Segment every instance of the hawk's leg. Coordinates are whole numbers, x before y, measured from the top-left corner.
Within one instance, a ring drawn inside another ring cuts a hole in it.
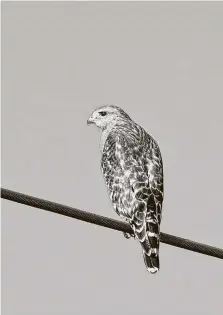
[[[125,238],[130,239],[130,238],[134,238],[135,240],[136,236],[134,230],[134,226],[128,221],[126,222],[130,223],[130,225],[133,231],[131,233],[125,232],[123,232]]]

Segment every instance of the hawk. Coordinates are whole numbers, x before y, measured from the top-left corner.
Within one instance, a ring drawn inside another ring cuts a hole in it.
[[[159,147],[155,140],[140,126],[131,119],[127,113],[117,106],[111,105],[104,105],[94,111],[87,121],[88,124],[94,124],[101,129],[101,141],[100,146],[102,155],[101,158],[101,168],[112,204],[117,214],[128,222],[133,230],[133,234],[123,233],[128,238],[132,236],[140,242],[146,267],[149,272],[154,274],[159,270],[160,266],[159,260],[160,226],[162,213],[163,193],[163,166],[161,154]]]

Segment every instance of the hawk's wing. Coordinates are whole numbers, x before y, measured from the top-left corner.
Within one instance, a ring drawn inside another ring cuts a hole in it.
[[[159,225],[161,222],[163,195],[164,194],[163,187],[163,167],[161,154],[158,145],[155,140],[139,127],[140,128],[137,133],[130,134],[126,136],[121,134],[116,137],[116,157],[124,170],[125,171],[130,170],[132,178],[131,183],[132,189],[135,194],[135,198],[140,201],[142,199],[147,201],[147,220],[155,220]]]
[[[147,215],[149,220],[149,215],[153,216],[153,219],[160,224],[161,220],[162,205],[163,199],[163,170],[161,154],[157,144],[139,125],[138,128],[134,130],[136,132],[118,132],[115,134],[109,134],[104,147],[101,162],[101,166],[105,181],[108,188],[113,205],[117,207],[121,204],[126,204],[126,206],[132,206],[128,201],[126,192],[130,189],[131,191],[131,197],[139,201],[143,198],[145,201],[147,198]],[[122,214],[120,208],[115,210],[120,214]],[[132,217],[131,213],[125,215]],[[127,198],[127,200],[123,200],[123,198]]]
[[[115,154],[116,158],[124,172],[123,175],[130,169],[130,189],[132,189],[133,195],[132,213],[130,223],[136,236],[140,242],[143,248],[144,260],[150,272],[156,272],[159,268],[159,254],[160,226],[162,213],[163,191],[163,169],[161,153],[157,144],[154,139],[147,134],[141,127],[137,126],[134,131],[124,135],[120,133],[116,138],[116,149]]]
[[[150,151],[148,151],[146,155],[147,157],[147,169],[148,175],[150,180],[149,181],[148,188],[150,195],[148,202],[148,211],[151,209],[156,209],[155,213],[157,217],[157,221],[160,226],[162,215],[162,206],[164,194],[163,179],[163,166],[161,154],[158,146],[155,140],[151,139],[151,147]]]

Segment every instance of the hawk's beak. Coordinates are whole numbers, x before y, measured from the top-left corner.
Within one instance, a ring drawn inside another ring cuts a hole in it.
[[[94,122],[92,117],[89,117],[88,121],[87,119],[87,125],[93,124]]]

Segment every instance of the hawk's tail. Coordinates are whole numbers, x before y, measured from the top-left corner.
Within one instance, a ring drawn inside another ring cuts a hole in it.
[[[147,222],[146,230],[146,234],[144,240],[142,241],[139,240],[143,249],[143,256],[146,267],[149,272],[153,274],[159,271],[160,266],[159,257],[159,244],[160,242],[159,227],[157,223]]]
[[[159,261],[159,257],[158,253],[157,255],[152,255],[154,254],[146,253],[143,249],[143,255],[145,264],[148,271],[153,274],[159,271],[160,266]]]
[[[146,244],[142,244],[143,246],[143,255],[145,264],[147,268],[150,273],[154,273],[158,272],[160,267],[159,258],[159,245],[160,241],[159,224],[155,222],[150,219],[147,223],[147,233],[145,243],[148,243]]]
[[[135,235],[139,241],[142,247],[143,251],[143,255],[145,264],[148,271],[153,274],[157,272],[160,268],[159,257],[159,252],[160,234],[159,223],[155,217],[152,216],[150,211],[146,216],[144,209],[144,204],[140,205],[138,210],[131,223],[130,223],[133,229]]]

